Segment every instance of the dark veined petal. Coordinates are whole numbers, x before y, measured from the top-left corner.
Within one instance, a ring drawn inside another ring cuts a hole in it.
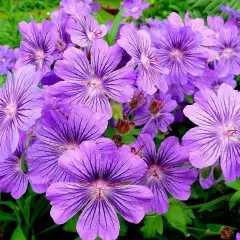
[[[143,218],[145,214],[145,209],[151,200],[153,196],[152,193],[147,187],[135,185],[127,185],[129,186],[115,187],[110,189],[107,194],[107,198],[117,211],[122,216],[128,221],[134,223],[139,223]]]
[[[79,220],[77,224],[77,230],[81,238],[87,240],[93,240],[98,236],[105,240],[108,240],[117,239],[119,233],[120,227],[118,218],[113,208],[108,201],[102,200],[92,200],[84,210],[80,216]]]
[[[54,183],[48,188],[46,194],[46,198],[51,201],[50,202],[52,206],[51,213],[50,211],[51,216],[55,222],[55,223],[59,224],[63,224],[64,223],[70,219],[76,214],[86,205],[89,200],[91,195],[91,191],[88,188],[84,187],[77,183]]]

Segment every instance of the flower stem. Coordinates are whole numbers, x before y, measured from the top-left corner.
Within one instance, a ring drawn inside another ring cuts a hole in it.
[[[218,198],[206,203],[193,205],[191,206],[187,206],[182,209],[196,209],[205,207],[209,207],[214,205],[222,201],[224,201],[230,199],[233,194],[232,193],[227,195],[226,195]]]

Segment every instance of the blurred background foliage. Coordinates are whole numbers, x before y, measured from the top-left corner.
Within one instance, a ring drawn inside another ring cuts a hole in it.
[[[60,0],[0,0],[0,45],[8,45],[13,48],[19,47],[20,38],[21,39],[17,29],[18,22],[23,21],[29,21],[32,14],[35,20],[39,22],[44,19],[49,18],[50,12],[54,9],[58,8]],[[240,0],[147,0],[151,3],[151,7],[144,12],[144,17],[157,17],[160,19],[164,19],[173,11],[177,12],[184,17],[185,12],[189,11],[192,17],[201,17],[206,19],[206,15],[219,15],[220,14],[219,6],[229,4],[229,6],[240,11]],[[114,19],[114,15],[116,15],[121,4],[121,0],[99,0],[102,8],[97,16],[98,22],[104,23],[108,20]]]

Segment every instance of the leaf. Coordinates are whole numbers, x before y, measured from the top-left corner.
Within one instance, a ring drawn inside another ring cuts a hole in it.
[[[122,135],[122,142],[125,144],[129,144],[135,141],[137,139],[132,135]]]
[[[11,238],[11,240],[27,240],[27,239],[24,234],[20,225],[18,225],[16,229],[15,229]]]
[[[31,202],[33,198],[33,196],[29,196],[24,202],[23,212],[26,222],[29,223],[30,213],[31,206]]]
[[[240,191],[238,191],[234,193],[230,199],[229,203],[229,207],[230,211],[236,204],[238,200],[239,202],[240,198]]]
[[[119,215],[120,229],[119,236],[125,236],[126,235],[128,230],[128,226],[124,219],[120,216]]]
[[[79,216],[79,214],[76,215],[65,224],[64,223],[63,229],[64,231],[71,232],[77,232],[76,227]]]
[[[157,233],[161,235],[163,232],[163,223],[162,216],[157,214],[156,215],[152,215],[150,216],[146,215],[144,219],[144,225],[141,229],[141,231],[143,235],[144,238],[155,238]]]
[[[0,222],[17,222],[17,219],[14,215],[0,211]]]
[[[108,43],[111,47],[115,42],[116,38],[119,27],[122,20],[123,15],[124,11],[124,9],[123,10],[122,8],[116,16],[114,20],[110,31],[108,35]]]
[[[115,128],[113,128],[109,125],[106,130],[104,134],[105,137],[112,138],[115,134],[116,136],[117,132]]]
[[[122,113],[123,111],[122,106],[121,104],[114,101],[112,101],[111,104],[112,109],[113,113],[113,120],[118,121],[116,120],[122,119]]]
[[[175,199],[170,199],[170,206],[168,211],[164,216],[167,220],[171,226],[179,230],[187,236],[188,235],[187,230],[187,226],[188,224],[192,224],[192,219],[196,218],[195,217],[192,210],[190,209],[184,209],[187,205],[184,203]]]
[[[236,181],[228,183],[225,183],[227,186],[236,190],[240,190],[240,179],[237,179]]]

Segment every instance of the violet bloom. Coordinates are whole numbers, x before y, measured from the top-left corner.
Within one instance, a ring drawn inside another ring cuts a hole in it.
[[[240,74],[240,36],[238,36],[237,28],[233,27],[231,28],[227,27],[229,28],[222,28],[220,32],[219,33],[219,38],[216,44],[217,45],[212,48],[218,53],[219,58],[218,65],[221,71],[222,76],[226,76],[228,73],[232,73],[236,75]]]
[[[99,25],[96,19],[95,19],[90,15],[84,16],[81,12],[77,12],[75,15],[70,18],[68,24],[67,28],[67,32],[70,34],[72,42],[76,44],[81,47],[86,47],[92,45],[92,44],[96,39],[100,39],[104,37],[106,35],[107,31],[107,27],[104,25]]]
[[[176,82],[182,85],[186,84],[188,80],[188,74],[195,76],[200,76],[204,70],[205,62],[205,58],[202,50],[200,46],[202,39],[201,35],[197,32],[192,31],[190,27],[175,28],[169,24],[165,24],[161,30],[155,32],[154,37],[154,43],[158,49],[158,53],[159,61],[161,66],[169,69],[168,81],[171,85]]]
[[[90,52],[91,56],[91,63],[87,58],[84,52],[76,48],[69,48],[64,54],[64,60],[56,62],[55,73],[61,78],[65,80],[54,85],[52,89],[53,94],[61,99],[66,103],[81,105],[83,104],[91,109],[95,112],[99,112],[104,114],[109,120],[112,116],[112,110],[109,102],[109,98],[121,103],[129,102],[134,94],[135,75],[133,69],[125,67],[117,70],[115,70],[122,58],[121,49],[116,45],[109,47],[105,41],[101,40],[96,40],[93,45]]]
[[[7,79],[5,85],[0,90],[0,126],[1,124],[0,133],[0,162],[7,158],[8,156],[16,150],[19,140],[19,130],[24,131],[28,131],[35,123],[36,119],[40,118],[42,106],[41,91],[37,86],[40,79],[39,74],[35,72],[35,66],[26,66],[16,71],[13,78],[12,73],[8,73]]]
[[[62,58],[63,53],[69,46],[73,45],[71,42],[70,36],[66,31],[67,26],[69,19],[68,15],[62,10],[56,10],[51,13],[51,20],[53,24],[54,24],[56,28],[58,33],[58,37],[57,37],[54,55],[59,58]]]
[[[236,235],[236,240],[240,240],[240,234],[239,231]]]
[[[221,29],[225,27],[224,19],[220,16],[216,16],[212,17],[213,16],[208,16],[207,19],[208,26],[215,32],[215,36],[214,37],[215,39],[219,39],[219,33],[221,30]]]
[[[206,26],[204,24],[204,20],[200,18],[192,19],[190,17],[188,11],[185,15],[185,17],[184,22],[181,18],[177,13],[173,12],[168,16],[167,21],[173,26],[179,28],[186,26],[190,27],[193,31],[197,32],[202,35],[202,39],[201,44],[203,46],[211,46],[215,45],[214,39],[214,35],[215,35],[214,31],[210,29]]]
[[[58,34],[54,25],[52,22],[44,20],[42,23],[36,24],[33,19],[30,23],[22,22],[19,23],[19,30],[23,39],[20,46],[20,56],[15,67],[19,68],[22,66],[30,64],[35,66],[41,73],[43,75],[50,70],[51,65],[54,61],[53,54],[55,50],[56,41]]]
[[[11,193],[12,197],[16,199],[18,199],[23,195],[24,195],[27,189],[28,183],[28,179],[27,174],[28,168],[27,166],[25,153],[26,153],[27,144],[29,144],[30,137],[27,133],[23,132],[19,132],[19,136],[20,134],[18,146],[14,153],[12,154],[0,164],[0,191],[4,192]],[[39,184],[33,185],[35,184],[31,184],[32,188],[34,189],[38,189],[37,193],[43,193],[45,189],[46,191],[46,186]]]
[[[167,132],[167,129],[170,124],[174,122],[174,117],[171,113],[177,106],[177,105],[176,101],[172,100],[170,96],[168,95],[167,95],[159,97],[159,96],[148,97],[148,99],[144,105],[135,111],[134,121],[136,125],[144,125],[142,129],[142,133],[147,133],[153,137],[157,136],[158,129],[163,132]]]
[[[43,183],[63,181],[73,181],[73,179],[66,173],[63,170],[59,165],[59,159],[68,149],[77,149],[78,147],[83,141],[92,140],[96,141],[104,151],[104,145],[112,149],[113,142],[109,139],[102,138],[102,136],[107,127],[107,120],[102,116],[96,113],[91,112],[90,110],[84,107],[78,107],[76,112],[76,108],[70,109],[69,112],[68,117],[65,116],[59,111],[47,109],[40,120],[36,125],[36,132],[35,132],[37,140],[28,150],[27,154],[28,158],[29,174],[28,172],[29,178],[33,183]]]
[[[10,64],[13,60],[13,55],[10,48],[6,45],[4,46],[0,46],[0,75],[6,74],[10,69],[9,66]]]
[[[79,12],[83,13],[85,15],[89,14],[93,12],[97,12],[100,8],[100,6],[98,3],[94,2],[91,0],[62,0],[60,3],[60,7],[67,13],[71,15],[73,15]]]
[[[130,183],[141,177],[146,170],[147,166],[138,156],[134,156],[132,153],[125,149],[113,152],[109,151],[108,155],[102,157],[101,152],[95,143],[90,140],[81,144],[78,151],[73,151],[69,150],[65,157],[60,159],[59,163],[71,176],[77,179],[77,183],[54,183],[48,188],[46,196],[51,202],[52,208],[50,213],[56,224],[62,224],[69,220],[83,208],[84,209],[79,218],[77,225],[77,230],[82,240],[93,240],[98,236],[104,240],[117,239],[120,227],[116,211],[128,221],[134,223],[139,223],[143,218],[145,214],[144,207],[148,204],[152,197],[151,191],[144,186],[132,185]]]
[[[135,19],[139,19],[142,15],[142,11],[150,6],[149,2],[144,2],[141,0],[124,0],[123,5],[122,3],[122,8],[125,8],[123,16],[127,18],[127,17],[131,17]]]
[[[147,134],[141,134],[138,138],[136,142],[131,145],[132,152],[138,153],[143,159],[147,163],[148,167],[143,177],[135,182],[136,183],[147,186],[148,188],[152,190],[154,197],[146,209],[146,212],[154,211],[160,214],[167,212],[169,206],[169,202],[167,192],[171,194],[175,198],[181,200],[187,200],[190,196],[191,193],[190,188],[191,184],[195,181],[196,177],[193,173],[188,164],[188,154],[186,150],[182,147],[180,145],[177,137],[169,137],[164,140],[161,144],[157,153],[156,151],[155,144],[151,136]]]
[[[198,126],[189,130],[183,138],[183,143],[189,151],[190,157],[190,163],[197,168],[203,168],[214,165],[220,158],[220,165],[226,181],[234,181],[237,175],[237,165],[240,160],[240,96],[239,92],[235,90],[227,84],[223,83],[216,93],[212,90],[208,89],[198,92],[195,96],[195,103],[193,105],[187,106],[184,110],[184,114],[193,122]]]
[[[143,91],[151,95],[155,93],[159,88],[165,94],[168,88],[166,81],[163,77],[163,74],[167,74],[169,72],[164,68],[159,65],[159,60],[156,53],[156,49],[152,47],[151,38],[149,34],[146,31],[142,30],[137,31],[135,27],[131,25],[128,25],[121,28],[121,38],[117,41],[118,45],[124,49],[132,58],[131,62],[129,64],[135,65],[135,63],[138,67],[139,72],[137,82],[138,87]]]

